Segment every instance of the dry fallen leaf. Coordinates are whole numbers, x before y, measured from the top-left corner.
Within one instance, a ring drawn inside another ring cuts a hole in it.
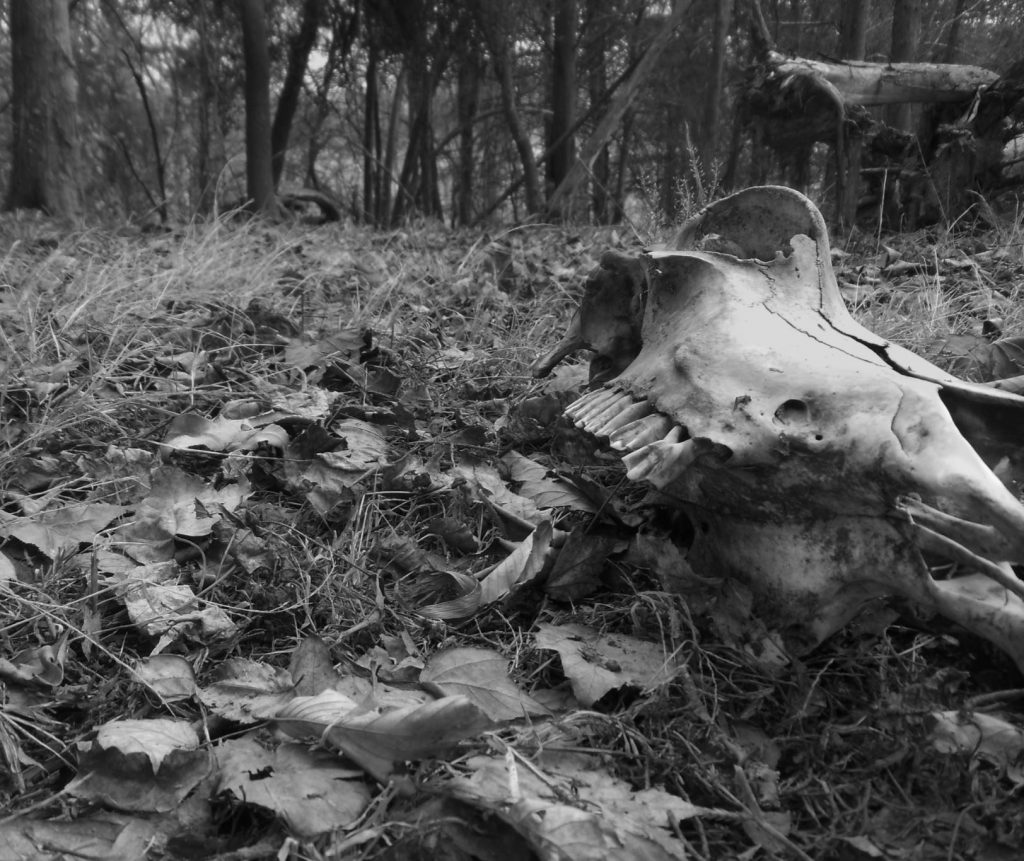
[[[539,575],[547,562],[547,555],[552,539],[552,526],[550,520],[543,520],[528,537],[518,544],[510,555],[495,567],[480,581],[481,591],[480,600],[483,605],[491,604],[508,596],[512,590],[528,583]]]
[[[198,697],[205,706],[218,715],[244,724],[269,719],[279,712],[282,706],[294,697],[294,685],[292,675],[286,670],[273,667],[266,663],[240,658],[235,658],[224,662],[215,668],[213,681],[198,690]]]
[[[722,811],[699,807],[659,789],[637,792],[628,784],[609,775],[595,758],[574,754],[546,757],[528,767],[519,765],[515,756],[473,756],[463,764],[469,776],[451,778],[445,785],[457,799],[492,812],[510,824],[529,842],[538,856],[599,861],[610,858],[668,861],[684,857],[684,848],[668,829],[683,820],[703,815],[722,815]],[[576,806],[565,800],[576,799]]]
[[[196,693],[196,681],[192,666],[183,656],[166,654],[142,659],[137,662],[132,673],[134,679],[150,688],[165,702],[172,702],[189,698]]]
[[[973,768],[981,761],[988,762],[1004,772],[1013,783],[1019,786],[1024,784],[1024,765],[1021,758],[1024,753],[1024,729],[998,716],[977,712],[943,711],[930,714],[932,743],[938,751],[948,754],[968,754]]]
[[[93,542],[98,534],[125,511],[122,506],[103,503],[58,503],[51,507],[29,516],[18,516],[0,511],[0,536],[14,538],[36,547],[51,559],[77,551],[81,544]]]
[[[560,655],[564,672],[571,684],[577,700],[585,707],[590,707],[608,692],[627,686],[644,690],[655,688],[668,682],[673,677],[673,665],[660,645],[625,635],[604,634],[579,624],[560,625],[541,624],[535,637],[538,648],[556,650]]]
[[[79,776],[65,788],[68,793],[80,798],[97,801],[122,810],[163,812],[174,809],[210,771],[211,761],[208,751],[199,749],[198,736],[187,721],[169,719],[111,721],[100,727],[95,742],[80,744]]]
[[[392,769],[395,762],[421,759],[441,754],[460,741],[474,737],[492,725],[492,721],[465,696],[451,696],[424,704],[384,711],[358,709],[353,701],[334,691],[326,691],[315,697],[298,697],[282,708],[277,717],[278,726],[285,733],[295,738],[318,737],[340,750],[378,779],[385,777]]]
[[[303,745],[287,743],[272,751],[266,749],[250,736],[226,741],[215,747],[215,756],[220,771],[217,792],[230,792],[240,801],[269,809],[282,818],[292,832],[306,838],[351,825],[370,802],[369,788],[358,779],[362,772],[341,766],[335,756],[322,751],[310,751]]]
[[[441,695],[464,695],[480,708],[494,722],[519,719],[527,715],[548,715],[549,711],[518,688],[507,674],[508,660],[497,652],[480,648],[452,648],[433,654],[420,676],[420,683],[429,689],[435,689]]]

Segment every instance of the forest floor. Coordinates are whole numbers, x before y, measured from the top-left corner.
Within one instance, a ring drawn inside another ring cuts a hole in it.
[[[528,365],[561,337],[587,275],[605,249],[633,251],[662,237],[630,230],[525,227],[481,237],[425,226],[380,234],[356,228],[223,223],[163,233],[63,232],[43,220],[7,216],[0,224],[0,683],[0,858],[171,859],[751,859],[1009,861],[1024,847],[1024,686],[1012,662],[984,641],[906,606],[877,608],[806,655],[786,655],[750,611],[749,596],[688,570],[675,519],[625,478],[619,459],[559,416],[586,386],[586,356],[567,361],[546,381],[532,380]],[[1005,335],[1024,334],[1024,249],[1020,224],[985,230],[839,238],[835,262],[844,296],[865,325],[962,373],[983,374],[990,358],[982,320],[999,319]]]

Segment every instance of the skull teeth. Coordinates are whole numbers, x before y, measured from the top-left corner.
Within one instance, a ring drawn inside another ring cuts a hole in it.
[[[586,393],[566,408],[564,412],[573,421],[580,422],[614,398],[622,396],[618,390],[609,388]]]
[[[692,440],[688,440],[667,446],[661,461],[656,467],[647,474],[647,480],[657,488],[661,489],[675,480],[684,473],[694,461],[697,455],[696,443]]]
[[[576,424],[591,433],[597,433],[597,429],[602,427],[612,419],[616,417],[625,409],[632,406],[634,402],[632,396],[619,392],[619,396],[603,402],[601,406],[577,417]]]
[[[654,413],[622,426],[610,433],[610,445],[613,449],[621,451],[635,451],[666,436],[674,425],[671,419],[660,413]]]
[[[681,426],[675,425],[663,439],[657,440],[633,451],[623,457],[623,462],[627,468],[627,478],[634,481],[646,480],[660,488],[679,476],[692,463],[696,456],[695,443],[690,439],[679,441],[684,432]]]
[[[627,406],[609,419],[599,425],[593,422],[588,423],[590,432],[597,436],[608,436],[613,432],[622,427],[651,414],[655,409],[646,401],[639,401]]]

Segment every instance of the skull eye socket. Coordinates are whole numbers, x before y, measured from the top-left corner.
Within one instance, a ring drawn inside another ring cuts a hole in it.
[[[774,414],[774,420],[778,423],[789,426],[800,426],[810,424],[811,417],[809,404],[799,399],[789,399],[778,407]]]

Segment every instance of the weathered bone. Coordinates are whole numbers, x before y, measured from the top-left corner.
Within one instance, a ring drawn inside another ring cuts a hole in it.
[[[605,351],[591,384],[601,383],[608,368],[621,365],[619,374],[571,405],[565,413],[579,425],[623,451],[628,478],[648,481],[684,510],[695,525],[691,560],[704,574],[739,577],[760,595],[759,605],[800,645],[815,644],[842,626],[870,599],[897,594],[948,617],[1007,651],[1024,672],[1024,587],[1009,563],[1024,563],[1024,507],[989,467],[1023,462],[1024,397],[958,380],[910,352],[883,340],[853,321],[843,303],[832,271],[825,223],[811,201],[790,189],[766,187],[747,190],[713,204],[685,225],[673,250],[644,256],[648,289],[618,257],[591,278],[578,315],[574,344]],[[974,573],[937,582],[925,561],[947,561]],[[542,375],[564,356],[565,341],[534,367]],[[628,336],[638,300],[644,309],[640,340]],[[605,314],[599,302],[610,301],[613,311]]]

